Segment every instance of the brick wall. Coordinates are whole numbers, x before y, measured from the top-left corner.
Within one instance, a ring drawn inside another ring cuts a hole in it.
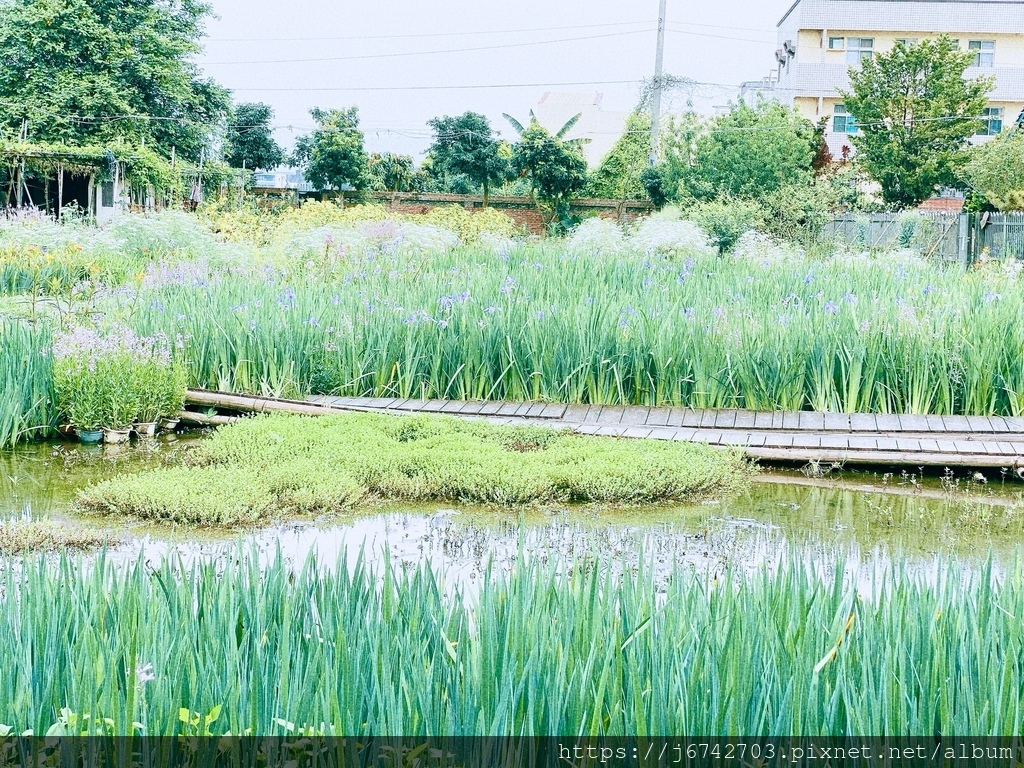
[[[369,197],[371,201],[383,204],[396,213],[413,214],[424,214],[436,207],[450,205],[460,205],[470,210],[477,210],[483,207],[482,196],[424,193],[371,193]],[[571,204],[572,213],[583,216],[595,214],[602,217],[615,219],[620,222],[627,222],[652,212],[654,208],[650,202],[633,200],[625,201],[598,199],[578,199]],[[534,234],[543,234],[546,230],[543,218],[531,199],[527,197],[490,197],[489,206],[507,214],[518,224]]]

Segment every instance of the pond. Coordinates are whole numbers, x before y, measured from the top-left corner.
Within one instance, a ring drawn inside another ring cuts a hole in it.
[[[175,462],[201,437],[185,435],[125,446],[89,447],[60,442],[24,446],[0,454],[0,516],[41,518],[104,533],[119,542],[109,554],[121,560],[143,556],[155,562],[170,552],[183,556],[226,556],[243,541],[271,559],[278,550],[298,564],[314,552],[324,564],[333,564],[342,556],[414,565],[427,560],[461,580],[476,580],[489,567],[505,569],[524,553],[565,562],[583,556],[603,558],[621,568],[636,568],[640,557],[656,568],[681,563],[705,570],[756,566],[797,545],[822,557],[885,558],[896,556],[927,561],[943,553],[974,561],[1012,558],[1024,531],[1024,498],[1020,484],[1001,477],[983,484],[972,480],[838,471],[826,479],[809,479],[793,470],[765,469],[742,495],[694,505],[663,505],[633,508],[600,507],[502,510],[437,503],[416,506],[391,503],[343,517],[290,520],[247,530],[194,528],[71,515],[67,506],[79,487],[112,475]]]

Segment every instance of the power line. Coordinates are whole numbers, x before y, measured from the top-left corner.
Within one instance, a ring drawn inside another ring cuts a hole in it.
[[[378,59],[486,51],[571,42],[620,37],[648,33],[650,29],[630,31],[548,40],[481,46],[466,48],[410,52],[396,52],[379,54],[291,59],[203,62],[203,66],[222,65],[250,65],[323,62]]]
[[[768,45],[775,45],[774,41],[763,40],[741,37],[722,35],[678,29],[669,28],[668,31],[672,33],[696,37],[728,40],[757,43]]]
[[[775,31],[762,28],[750,28],[744,27],[709,24],[705,24],[693,22],[687,22],[669,21],[667,24],[681,26],[688,26],[707,28],[757,32],[775,36]]]
[[[549,83],[491,84],[468,84],[456,85],[428,86],[340,87],[297,87],[275,88],[258,87],[250,88],[232,88],[231,91],[244,92],[367,92],[412,91],[467,90],[517,88],[547,88],[577,86],[619,85],[640,85],[642,80],[607,80],[605,81],[580,81]]]
[[[652,25],[654,20],[609,23],[566,26],[541,27],[468,32],[470,31],[434,33],[422,33],[391,35],[372,35],[305,37],[256,38],[209,38],[209,42],[303,42],[326,41],[377,40],[452,37],[559,31],[643,25]]]

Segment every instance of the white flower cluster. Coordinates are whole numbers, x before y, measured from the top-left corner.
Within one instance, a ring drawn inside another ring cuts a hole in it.
[[[652,216],[640,220],[633,228],[628,238],[628,244],[631,249],[650,254],[656,254],[671,257],[682,257],[714,254],[716,250],[709,241],[705,232],[696,224],[690,221]]]
[[[805,258],[803,250],[795,246],[777,241],[769,235],[755,230],[749,230],[740,236],[732,252],[735,258],[747,260],[765,266],[769,266],[792,262]]]
[[[612,255],[629,251],[669,257],[691,257],[715,253],[714,249],[703,230],[691,221],[651,215],[642,219],[625,231],[612,221],[599,218],[589,219],[576,228],[567,240],[567,248],[571,253],[594,255]]]
[[[586,220],[576,227],[566,240],[566,247],[569,252],[576,255],[589,255],[593,256],[614,255],[622,252],[626,246],[626,236],[622,229],[613,221],[599,217],[595,217]]]

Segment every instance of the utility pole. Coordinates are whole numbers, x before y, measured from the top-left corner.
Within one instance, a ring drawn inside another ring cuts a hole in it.
[[[667,0],[660,0],[660,5],[658,25],[655,71],[651,107],[651,143],[649,161],[652,166],[657,163],[659,151],[659,139],[661,104],[663,84],[665,35],[667,7]]]

